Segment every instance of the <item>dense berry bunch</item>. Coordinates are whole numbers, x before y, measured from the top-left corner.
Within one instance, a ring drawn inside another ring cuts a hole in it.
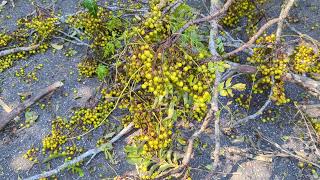
[[[98,68],[98,64],[96,61],[89,59],[91,60],[87,59],[86,59],[84,60],[80,63],[78,64],[79,74],[82,76],[88,77],[92,77],[96,72],[97,66]]]
[[[239,24],[241,20],[245,19],[246,21],[247,27],[246,25],[246,30],[248,34],[255,32],[257,28],[256,25],[259,19],[258,16],[260,11],[257,10],[257,6],[260,5],[264,4],[267,0],[258,0],[254,2],[250,0],[236,0],[236,1],[229,9],[226,15],[222,20],[222,23],[226,26],[233,28],[234,28]]]
[[[24,158],[34,162],[34,163],[38,163],[37,155],[39,151],[39,149],[37,148],[32,147],[32,148],[27,151],[23,156]]]
[[[284,84],[281,79],[284,74],[288,72],[289,57],[284,53],[275,49],[275,34],[267,35],[260,37],[256,42],[259,47],[253,49],[254,51],[253,55],[246,59],[253,64],[257,65],[260,76],[258,80],[255,79],[257,75],[253,75],[255,82],[253,86],[253,93],[262,93],[267,87],[273,86],[273,94],[272,98],[278,105],[286,103],[290,101],[289,99],[285,97],[284,88]]]
[[[315,72],[319,72],[318,68],[314,65],[317,63],[319,57],[318,54],[315,53],[312,47],[309,47],[303,44],[299,46],[297,46],[293,56],[293,70],[298,73],[308,73],[313,71]]]
[[[0,47],[4,47],[7,46],[12,39],[12,37],[11,36],[4,33],[0,33]]]
[[[25,22],[22,24],[27,28],[33,30],[37,33],[34,34],[34,36],[37,41],[41,41],[45,40],[55,33],[57,29],[56,23],[57,25],[58,18],[52,17],[45,18],[41,16],[39,16],[29,20],[25,19]],[[21,22],[23,22],[22,20]]]

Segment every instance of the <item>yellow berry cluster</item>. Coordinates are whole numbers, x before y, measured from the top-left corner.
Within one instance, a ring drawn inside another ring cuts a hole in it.
[[[94,60],[84,59],[86,60],[84,60],[78,64],[78,67],[80,76],[91,77],[96,73],[96,68],[98,67],[98,63]]]
[[[301,74],[310,72],[315,71],[315,72],[319,71],[316,69],[318,69],[315,65],[317,62],[318,57],[319,59],[319,55],[315,53],[312,47],[307,47],[309,46],[303,44],[299,46],[297,46],[293,56],[293,70],[298,73],[302,73]]]
[[[33,70],[27,73],[27,76],[25,73],[25,69],[23,69],[28,67],[28,64],[23,67],[25,68],[21,68],[15,72],[15,76],[18,77],[24,78],[22,79],[27,83],[29,83],[34,80],[34,81],[38,81],[37,72],[43,68],[43,64],[40,64],[36,66]]]
[[[209,87],[215,79],[215,71],[209,66],[207,62],[202,62],[207,56],[208,52],[205,50],[197,52],[181,50],[178,44],[161,51],[154,45],[168,38],[171,34],[170,27],[168,23],[169,17],[161,14],[161,10],[157,5],[151,6],[152,12],[142,21],[140,26],[135,27],[131,33],[132,38],[138,42],[131,46],[131,55],[126,58],[126,62],[118,68],[118,72],[116,82],[117,86],[103,96],[110,99],[119,97],[121,90],[125,88],[128,83],[133,85],[124,92],[119,103],[119,108],[128,109],[130,113],[122,119],[124,125],[133,122],[136,128],[141,128],[145,135],[135,137],[135,141],[143,144],[143,154],[153,154],[160,149],[165,149],[169,147],[172,141],[170,139],[173,133],[173,124],[177,119],[184,120],[194,119],[201,121],[204,117],[207,111],[207,105],[211,98]]]
[[[24,158],[29,160],[35,163],[38,163],[38,160],[37,155],[39,151],[39,148],[34,148],[34,147],[30,149],[23,155]]]
[[[257,9],[257,5],[261,5],[265,3],[267,1],[265,0],[258,0],[254,2],[250,0],[236,0],[236,2],[231,6],[227,12],[226,17],[225,15],[222,19],[222,23],[226,26],[233,28],[234,28],[239,24],[241,20],[245,19],[246,21],[246,30],[248,34],[255,32],[257,28],[256,25],[259,19],[260,18],[256,18],[259,16],[259,12]]]
[[[90,127],[91,128],[96,128],[101,125],[102,122],[106,122],[106,120],[108,117],[109,113],[112,109],[114,107],[114,103],[112,102],[107,102],[106,100],[106,102],[98,104],[99,105],[92,109],[87,108],[85,109],[81,109],[75,112],[75,114],[71,117],[70,122],[70,126],[74,127],[72,126],[76,125],[81,127],[78,127],[83,131],[88,131]]]
[[[60,145],[66,143],[66,135],[63,134],[63,129],[66,125],[66,122],[60,117],[56,117],[58,118],[52,121],[51,134],[46,137],[42,140],[43,149],[42,150],[44,154],[46,151],[47,150],[53,151],[60,148],[61,149]]]
[[[256,80],[256,75],[252,75],[255,82],[253,86],[253,93],[260,93],[264,92],[264,90],[273,85],[273,94],[272,98],[278,105],[283,104],[291,101],[285,97],[284,88],[284,84],[281,79],[284,74],[288,72],[288,64],[290,60],[286,54],[277,52],[274,45],[276,37],[274,33],[270,35],[265,35],[259,38],[256,42],[259,47],[252,49],[254,50],[254,54],[247,59],[250,63],[257,65],[260,76],[258,80]],[[276,53],[276,57],[274,56]]]
[[[12,39],[12,37],[11,36],[4,33],[0,33],[0,47],[4,47],[7,46]]]
[[[39,16],[34,18],[29,21],[26,18],[24,25],[27,26],[25,27],[33,30],[37,33],[34,34],[35,39],[36,39],[39,41],[45,40],[55,33],[57,29],[57,27],[56,25],[58,21],[58,18],[54,17],[50,17],[46,18]]]
[[[45,52],[48,48],[48,44],[47,43],[43,43],[37,48],[39,49],[29,51],[27,52],[25,51],[13,54],[5,55],[7,56],[0,57],[0,72],[2,72],[7,69],[13,66],[14,62],[21,59],[25,59],[30,55],[36,54],[37,53],[41,53]]]
[[[83,30],[84,34],[80,36],[80,39],[87,39],[92,40],[92,44],[89,44],[93,51],[100,50],[104,48],[106,49],[110,48],[113,54],[115,51],[114,47],[119,45],[120,41],[113,41],[122,35],[120,30],[124,24],[121,19],[115,16],[112,11],[108,11],[101,7],[98,8],[97,17],[88,12],[79,13],[78,15],[68,17],[66,22],[72,26],[79,29]]]

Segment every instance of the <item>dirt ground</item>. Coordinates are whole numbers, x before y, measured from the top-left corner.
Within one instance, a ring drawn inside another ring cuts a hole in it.
[[[45,53],[32,56],[27,60],[16,61],[15,66],[0,74],[0,96],[2,100],[12,107],[20,102],[18,93],[34,92],[59,80],[64,82],[64,86],[48,99],[42,101],[47,107],[43,110],[37,105],[30,108],[39,114],[37,122],[29,128],[19,130],[19,124],[24,121],[23,114],[20,120],[11,123],[4,131],[0,132],[0,179],[14,179],[25,178],[56,166],[64,162],[58,159],[53,161],[49,166],[45,164],[33,164],[21,157],[31,147],[41,147],[41,141],[50,131],[52,119],[57,116],[67,117],[71,115],[73,108],[83,106],[87,98],[97,91],[100,83],[96,78],[88,78],[78,81],[77,65],[84,55],[84,48],[65,43],[63,49],[53,53],[50,49]],[[275,121],[263,123],[259,118],[232,132],[233,137],[222,134],[222,148],[232,148],[249,149],[254,148],[266,151],[275,151],[275,147],[264,141],[259,140],[256,135],[256,130],[260,131],[264,136],[286,148],[304,154],[307,146],[298,140],[302,133],[307,137],[305,126],[301,125],[301,119],[296,114],[295,107],[279,107],[273,106],[269,109],[276,115]],[[275,157],[267,159],[260,159],[230,154],[226,150],[221,153],[220,173],[216,174],[213,179],[252,180],[261,179],[319,179],[311,173],[311,168],[298,168],[296,159],[283,157]],[[116,165],[106,160],[103,154],[99,154],[89,165],[84,167],[84,178],[66,171],[58,175],[59,179],[110,179],[118,175],[135,174],[135,167],[126,162],[123,150],[125,140],[115,145]],[[300,31],[310,35],[314,38],[319,39],[320,0],[299,0],[291,15],[299,18],[299,22],[293,25]],[[208,171],[205,166],[212,163],[211,152],[214,146],[213,125],[209,129],[207,134],[201,137],[200,142],[203,146],[199,146],[196,150],[191,165],[191,174],[193,179],[200,180],[207,176]],[[15,9],[8,3],[0,13],[0,30],[5,29],[11,31],[16,28],[15,21],[19,18],[26,16],[35,9],[27,0],[15,0]],[[34,66],[41,64],[45,65],[38,73],[39,80],[31,83],[25,83],[15,76],[15,72],[27,64],[26,72],[32,70]],[[79,1],[63,0],[57,0],[55,4],[56,11],[66,14],[75,13],[79,8]],[[306,101],[310,102],[315,100],[307,97],[305,92],[301,88],[288,83],[286,90],[290,98],[298,102]],[[272,9],[266,16],[273,17],[279,13],[280,6],[279,1],[275,0],[268,4],[268,9]],[[95,148],[95,141],[89,138],[81,145],[87,149]],[[67,57],[63,54],[70,48],[74,49],[76,53],[71,57]],[[52,2],[43,0],[36,2],[45,7]],[[204,4],[194,0],[188,2],[202,8]],[[266,99],[257,97],[253,106],[260,104]],[[229,121],[229,115],[221,118],[224,123]],[[98,137],[103,131],[99,130],[92,135]],[[293,34],[288,29],[284,34]],[[252,114],[258,107],[250,109]],[[186,137],[191,133],[185,132]]]

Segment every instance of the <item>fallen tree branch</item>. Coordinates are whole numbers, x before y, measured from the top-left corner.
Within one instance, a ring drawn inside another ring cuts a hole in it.
[[[63,83],[59,81],[39,91],[37,95],[34,96],[20,104],[9,113],[5,113],[1,116],[0,123],[0,130],[1,130],[13,119],[21,113],[26,109],[41,99],[54,91],[64,85],[63,84]]]
[[[209,174],[206,179],[208,179],[215,173],[218,166],[219,161],[220,147],[220,117],[219,113],[217,114],[219,110],[218,95],[219,97],[218,87],[221,81],[222,73],[217,70],[216,71],[216,79],[215,79],[213,99],[211,104],[213,111],[214,112],[209,112],[215,114],[214,123],[214,127],[215,131],[214,132],[215,142],[215,146],[213,154],[214,158],[213,166],[210,173]],[[209,48],[211,55],[215,56],[219,56],[218,51],[217,53],[215,39],[217,38],[218,34],[218,25],[217,21],[213,20],[209,22],[211,26],[210,32],[209,43]],[[211,14],[219,9],[220,9],[220,0],[211,0],[211,4],[210,11]]]
[[[36,180],[41,178],[45,178],[56,174],[73,165],[81,161],[90,156],[94,156],[103,151],[104,149],[103,144],[101,147],[92,149],[84,153],[77,157],[72,160],[65,163],[52,170],[30,177],[29,177],[24,180]],[[134,125],[133,123],[130,123],[128,126],[123,129],[114,137],[110,140],[108,144],[110,143],[111,144],[115,143],[117,141],[126,134],[130,132],[133,129]]]
[[[14,48],[1,51],[0,52],[0,57],[5,56],[7,55],[16,53],[25,51],[29,51],[34,50],[40,46],[39,44],[35,45],[34,45],[26,47],[18,47]]]

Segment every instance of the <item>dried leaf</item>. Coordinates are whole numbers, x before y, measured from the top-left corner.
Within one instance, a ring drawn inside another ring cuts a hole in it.
[[[49,44],[54,48],[54,49],[59,50],[63,49],[63,45],[61,45],[54,43]]]

